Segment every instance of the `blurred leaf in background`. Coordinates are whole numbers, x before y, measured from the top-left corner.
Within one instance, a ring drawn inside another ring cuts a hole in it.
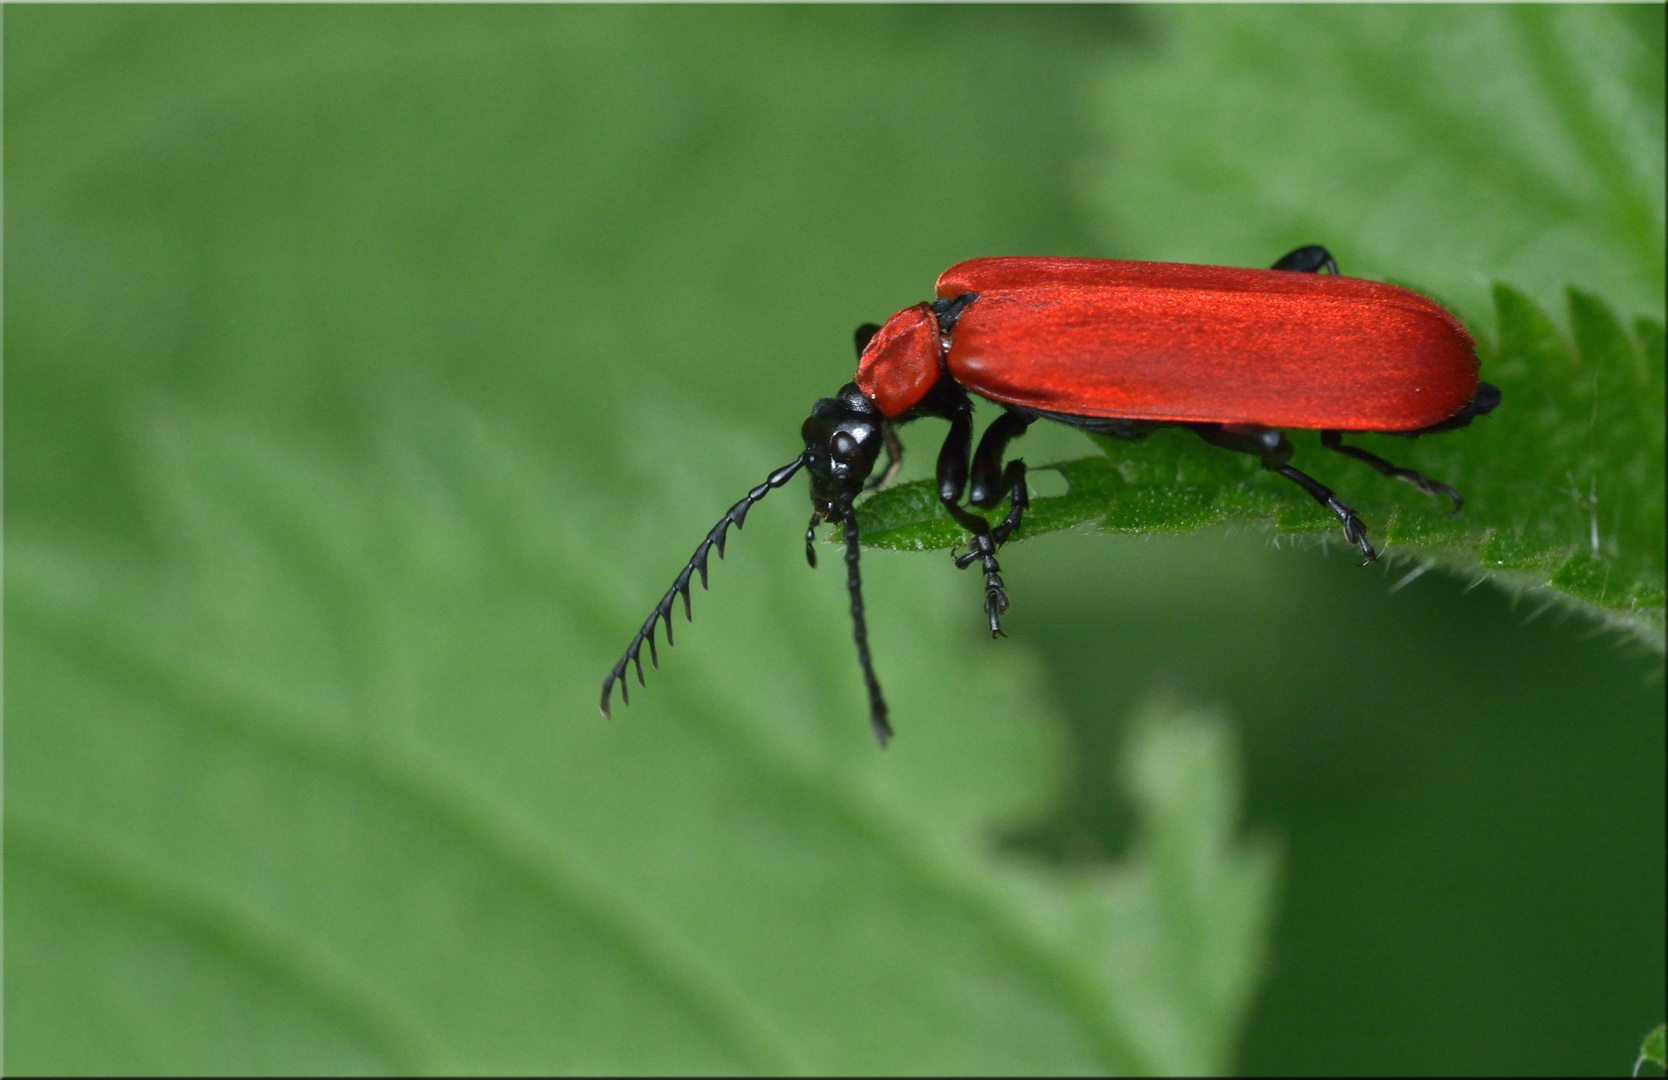
[[[791,455],[806,407],[850,376],[850,328],[920,298],[941,268],[976,254],[1055,253],[1263,264],[1297,244],[1323,239],[1354,272],[1428,284],[1474,318],[1497,280],[1557,313],[1569,283],[1631,320],[1660,316],[1660,288],[1569,247],[1518,264],[1484,245],[1461,283],[1371,236],[1422,238],[1478,217],[1463,188],[1406,186],[1373,206],[1380,233],[1352,227],[1348,186],[1304,221],[1265,216],[1270,190],[1321,132],[1386,110],[1375,94],[1293,96],[1287,41],[1395,43],[1417,59],[1483,16],[1424,8],[1407,14],[976,8],[805,9],[12,8],[6,13],[9,1017],[11,1071],[408,1070],[1196,1071],[1229,1067],[1278,907],[1267,991],[1249,1021],[1241,1062],[1262,1071],[1595,1071],[1662,1014],[1661,660],[1434,572],[1405,584],[1244,533],[1152,542],[1070,533],[1010,549],[1013,641],[980,640],[977,586],[938,558],[876,552],[865,561],[873,633],[901,737],[883,756],[868,740],[838,574],[806,572],[797,549],[805,508],[792,493],[761,503],[651,686],[610,724],[594,713],[599,678],[721,509]],[[1611,11],[1563,14],[1549,41],[1602,59],[1567,76],[1607,102],[1662,67],[1657,36]],[[1232,742],[1219,720],[1142,704],[1167,685],[1177,700],[1223,700],[1242,721],[1250,817],[1282,838],[1288,882],[1275,906],[1268,847],[1236,841]],[[1433,103],[1483,96],[1511,115],[1510,50],[1466,53],[1466,84],[1429,83]],[[1033,431],[1027,456],[1065,461],[1091,444]],[[1611,81],[1612,42],[1643,42],[1638,80]],[[1234,86],[1238,131],[1219,130],[1217,86]]]
[[[1640,1069],[1648,1063],[1662,1069],[1668,1062],[1668,1048],[1664,1048],[1668,1040],[1668,1026],[1660,1024],[1651,1031],[1642,1042],[1638,1058],[1633,1071],[1635,1076],[1639,1075]]]
[[[582,491],[442,405],[405,415],[369,461],[350,466],[183,409],[159,414],[147,440],[162,572],[96,550],[62,551],[36,537],[15,541],[11,583],[18,713],[57,721],[15,725],[7,844],[12,862],[11,1066],[21,1071],[813,1071],[1222,1071],[1259,978],[1273,899],[1273,858],[1237,843],[1237,769],[1222,723],[1159,707],[1127,755],[1132,796],[1145,822],[1133,858],[1113,871],[1070,875],[994,858],[980,825],[1037,809],[1047,790],[1049,730],[1026,702],[1025,681],[952,662],[921,672],[895,695],[902,716],[950,709],[963,723],[910,729],[917,752],[879,756],[836,668],[805,655],[798,623],[818,617],[812,579],[715,621],[716,678],[656,688],[679,719],[607,724],[566,703],[597,680],[590,636],[630,555],[569,527],[558,512]],[[947,599],[917,584],[913,635],[942,638]]]

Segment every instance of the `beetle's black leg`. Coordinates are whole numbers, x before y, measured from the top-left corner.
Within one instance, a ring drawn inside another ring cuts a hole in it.
[[[1440,498],[1445,496],[1452,502],[1453,512],[1457,513],[1464,504],[1464,499],[1455,489],[1444,483],[1429,478],[1415,471],[1399,467],[1388,461],[1363,449],[1346,445],[1341,442],[1342,432],[1335,430],[1322,430],[1321,435],[1322,445],[1328,449],[1364,462],[1386,476],[1406,482],[1429,496]]]
[[[1366,566],[1377,560],[1378,556],[1367,537],[1365,526],[1354,510],[1341,502],[1332,491],[1304,473],[1288,465],[1272,466],[1272,470],[1296,482],[1337,517],[1343,527],[1346,539],[1359,547],[1363,556],[1360,566]]]
[[[981,439],[972,461],[969,504],[987,509],[996,505],[1013,486],[1003,470],[1002,460],[1008,443],[1023,434],[1034,420],[1034,416],[1008,411],[989,425]]]
[[[991,538],[999,549],[1019,525],[1028,506],[1028,495],[1025,479],[1025,466],[1023,460],[1015,459],[1002,468],[1002,457],[1008,442],[1022,435],[1034,420],[1035,416],[1009,411],[988,426],[974,455],[969,496],[969,503],[981,507],[992,507],[999,503],[1004,492],[1010,496],[1010,509],[1003,521],[991,530]]]
[[[1375,561],[1379,557],[1367,538],[1366,527],[1354,510],[1340,501],[1332,491],[1311,477],[1287,464],[1293,453],[1293,446],[1278,429],[1247,425],[1196,424],[1191,426],[1202,438],[1216,446],[1259,457],[1263,468],[1286,477],[1299,485],[1333,514],[1342,525],[1347,540],[1359,547],[1363,555],[1362,567]]]
[[[1263,467],[1272,470],[1290,460],[1294,449],[1279,429],[1252,425],[1197,424],[1189,426],[1206,441],[1218,447],[1257,457],[1261,460]]]
[[[937,473],[940,501],[953,518],[971,533],[970,550],[967,554],[954,557],[957,567],[963,569],[978,561],[985,574],[985,612],[993,636],[1001,636],[1000,617],[1010,607],[995,555],[998,545],[985,518],[961,508],[958,503],[967,486],[972,428],[971,407],[964,406],[950,415],[951,428],[939,454]]]
[[[1000,573],[1000,566],[995,557],[1000,542],[986,519],[952,504],[945,504],[948,511],[972,533],[969,541],[970,551],[954,558],[956,567],[964,569],[976,562],[980,563],[985,575],[985,610],[992,637],[1005,636],[1001,629],[1001,616],[1006,613],[1010,605]]]
[[[955,506],[961,499],[967,485],[972,433],[971,407],[966,407],[950,416],[950,429],[940,451],[936,468],[939,500],[947,506]]]
[[[1002,478],[1002,486],[1009,491],[1010,509],[1003,521],[992,529],[992,538],[998,547],[1006,543],[1013,531],[1018,528],[1028,507],[1028,492],[1025,478],[1026,466],[1022,459],[1014,459],[1008,463]]]
[[[904,449],[893,424],[888,420],[882,420],[880,424],[884,447],[887,457],[887,465],[883,472],[865,482],[864,490],[874,490],[890,484],[902,467]]]
[[[1309,245],[1294,250],[1276,262],[1270,269],[1303,272],[1318,272],[1324,269],[1334,275],[1339,273],[1336,263],[1328,250],[1322,245]]]
[[[817,559],[814,546],[816,529],[822,520],[820,514],[812,513],[805,535],[805,550],[808,563],[813,570],[817,567]]]

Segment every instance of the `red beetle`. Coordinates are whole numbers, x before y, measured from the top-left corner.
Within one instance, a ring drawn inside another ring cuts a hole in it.
[[[883,325],[865,324],[855,333],[859,364],[855,381],[817,403],[802,429],[805,451],[754,489],[712,529],[603,683],[601,705],[606,716],[616,680],[626,696],[626,671],[633,664],[642,683],[640,651],[645,640],[658,667],[654,633],[661,621],[672,644],[671,609],[680,593],[690,618],[690,580],[696,571],[706,587],[708,552],[715,546],[722,557],[728,526],[741,527],[751,506],[804,468],[810,470],[813,513],[806,535],[806,558],[815,567],[814,532],[821,521],[843,524],[854,635],[869,698],[871,726],[883,746],[892,733],[868,648],[861,593],[856,496],[895,477],[903,454],[894,427],[924,415],[945,418],[952,425],[939,454],[936,473],[942,505],[970,533],[970,551],[952,557],[960,569],[979,562],[985,575],[985,613],[993,637],[1009,604],[995,554],[1020,523],[1028,504],[1024,462],[1003,460],[1006,445],[1040,417],[1099,434],[1138,440],[1161,426],[1187,427],[1216,446],[1257,456],[1264,467],[1294,481],[1333,513],[1368,564],[1377,558],[1360,518],[1325,486],[1289,464],[1293,451],[1281,428],[1320,429],[1322,445],[1462,507],[1455,489],[1340,441],[1344,432],[1380,432],[1410,437],[1460,428],[1499,405],[1500,390],[1479,380],[1473,340],[1453,315],[1423,296],[1389,285],[1340,276],[1328,250],[1316,244],[1293,251],[1268,270],[1091,259],[1014,257],[967,260],[939,277],[936,300],[901,310]],[[1003,407],[973,450],[970,391]],[[1008,495],[1011,509],[998,525],[960,505],[964,491],[972,508],[991,508]],[[884,447],[889,465],[879,477],[870,476]]]

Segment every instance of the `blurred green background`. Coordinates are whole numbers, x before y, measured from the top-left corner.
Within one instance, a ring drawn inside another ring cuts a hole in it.
[[[974,255],[1049,253],[1263,265],[1300,243],[1328,243],[1348,272],[1427,286],[1487,335],[1489,284],[1504,280],[1560,312],[1566,284],[1593,291],[1626,318],[1662,316],[1663,7],[1624,8],[8,8],[5,14],[7,1070],[14,1072],[400,1071],[1118,1071],[1621,1073],[1664,1008],[1664,704],[1661,654],[1483,583],[1354,566],[1347,553],[1239,530],[1168,539],[1059,534],[1008,549],[1009,640],[981,634],[978,585],[940,554],[865,557],[872,630],[900,738],[884,755],[869,742],[838,572],[803,567],[799,487],[758,506],[661,672],[609,723],[594,708],[599,680],[699,538],[734,499],[791,456],[808,405],[850,377],[850,329],[927,296],[940,269]],[[1079,434],[1032,431],[1032,463],[1095,452]],[[911,476],[925,476],[941,427],[907,429]]]

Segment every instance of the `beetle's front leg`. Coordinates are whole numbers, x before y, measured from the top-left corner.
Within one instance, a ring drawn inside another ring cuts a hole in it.
[[[953,557],[957,567],[964,569],[976,562],[980,563],[985,575],[985,611],[993,637],[1002,635],[1000,617],[1008,610],[1009,604],[995,554],[1001,541],[994,536],[988,520],[958,506],[968,480],[972,429],[971,408],[956,411],[951,417],[951,427],[939,455],[937,473],[940,500],[950,514],[971,533],[969,553]]]
[[[1017,459],[1009,463],[1002,476],[1002,486],[1010,491],[1010,510],[1002,522],[984,534],[974,534],[970,552],[955,558],[958,568],[965,568],[976,560],[981,561],[986,573],[986,611],[993,636],[1005,636],[1000,627],[1000,617],[1009,609],[1009,602],[995,557],[996,552],[1022,522],[1028,499],[1024,462]],[[967,517],[981,522],[985,520],[969,513]]]

